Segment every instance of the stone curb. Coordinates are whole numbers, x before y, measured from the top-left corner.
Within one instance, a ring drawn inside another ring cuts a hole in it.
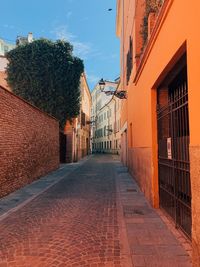
[[[118,215],[119,227],[119,231],[121,244],[123,244],[122,249],[121,247],[122,259],[123,267],[132,267],[133,265],[130,248],[128,240],[126,225],[123,214],[123,209],[121,199],[119,182],[117,178],[116,180],[116,184],[117,200],[116,198]],[[117,169],[118,167],[122,167],[124,166],[120,163],[116,162],[115,165],[115,173],[116,179],[118,176]]]

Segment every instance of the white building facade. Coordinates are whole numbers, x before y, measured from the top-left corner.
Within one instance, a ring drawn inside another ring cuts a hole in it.
[[[114,92],[118,86],[118,82],[105,81],[105,88],[103,93],[100,88],[99,84],[97,84],[91,94],[92,96],[91,124],[92,125],[91,130],[91,145],[93,153],[106,153],[119,154],[120,150],[120,109],[121,103],[119,99],[112,95],[107,95],[104,92],[108,91]]]
[[[5,56],[5,54],[16,47],[16,45],[14,44],[9,43],[5,41],[2,39],[0,39],[0,56]]]

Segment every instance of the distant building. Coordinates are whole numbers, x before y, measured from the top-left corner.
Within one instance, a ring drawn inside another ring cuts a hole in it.
[[[10,91],[11,91],[11,90],[8,85],[6,80],[7,76],[6,71],[5,73],[6,69],[7,66],[8,62],[8,61],[5,56],[1,56],[0,54],[0,86],[1,86],[6,89]]]
[[[4,56],[0,55],[0,71],[5,71],[7,66],[8,62],[7,58]]]
[[[5,55],[6,55],[6,53],[15,48],[17,44],[18,45],[21,45],[27,43],[31,43],[33,40],[33,34],[31,33],[29,33],[27,37],[20,37],[18,36],[16,41],[16,45],[15,44],[11,44],[4,41],[5,40],[0,39],[0,85],[8,90],[11,90],[8,85],[6,79],[7,77],[6,70],[8,63],[8,61]]]
[[[5,56],[5,54],[16,47],[16,45],[9,43],[8,43],[2,39],[0,39],[0,56]]]
[[[120,103],[120,99],[118,99],[112,95],[106,95],[104,92],[109,91],[113,92],[117,90],[118,82],[106,81],[103,93],[98,83],[92,92],[92,101],[91,120],[92,126],[91,130],[92,150],[95,153],[119,153],[120,145]]]
[[[5,58],[5,53],[15,48],[15,45],[9,44],[4,41],[0,39],[0,86],[1,86],[6,89],[10,91],[12,91],[11,90],[8,85],[6,80],[7,76],[6,72],[6,68],[8,64],[8,61],[6,57]]]
[[[90,121],[91,103],[92,103],[91,99],[91,95],[87,82],[85,74],[84,73],[81,77],[81,81],[80,85],[81,89],[81,102],[80,113],[78,117],[77,126],[77,147],[76,145],[77,153],[77,160],[79,160],[90,153]]]
[[[34,34],[30,33],[29,32],[27,37],[18,36],[16,40],[16,44],[13,44],[9,43],[2,39],[0,39],[0,56],[5,56],[7,52],[8,52],[16,47],[16,45],[20,45],[33,42],[34,38],[33,40],[33,35]]]
[[[33,42],[34,38],[33,40],[33,34],[30,32],[27,37],[19,36],[17,37],[16,42],[17,47],[18,45],[22,45]]]
[[[6,80],[7,76],[5,72],[4,71],[0,71],[0,86],[10,91],[11,91],[10,87],[8,85]]]
[[[91,95],[84,72],[81,76],[80,82],[81,98],[80,113],[78,117],[73,119],[72,122],[67,121],[65,128],[64,133],[66,136],[66,142],[65,139],[62,134],[61,137],[64,141],[63,143],[65,148],[66,148],[66,155],[61,155],[62,159],[62,162],[68,162],[66,163],[77,161],[89,154],[91,149],[90,148],[90,122],[91,100]]]

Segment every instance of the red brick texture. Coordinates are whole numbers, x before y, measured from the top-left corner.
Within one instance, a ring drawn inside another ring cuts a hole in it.
[[[20,98],[9,92],[2,87],[0,87],[0,198],[31,182],[53,170],[57,169],[59,165],[59,126],[58,121],[37,109]]]

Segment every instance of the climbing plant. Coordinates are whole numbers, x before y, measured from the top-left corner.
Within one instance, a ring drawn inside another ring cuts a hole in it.
[[[157,14],[163,2],[163,0],[145,0],[145,8],[144,15],[141,27],[141,33],[143,42],[142,51],[147,41],[148,37],[148,18],[150,13],[152,13]]]
[[[71,120],[71,119],[79,114],[80,106],[80,90],[79,85],[80,81],[80,77],[84,69],[83,61],[77,57],[73,56],[73,46],[68,42],[59,40],[54,42],[46,39],[40,39],[27,44],[17,46],[16,48],[7,53],[7,58],[9,62],[7,69],[8,82],[14,93],[20,96],[34,105],[58,119],[60,123],[60,127],[63,128],[67,119]]]

